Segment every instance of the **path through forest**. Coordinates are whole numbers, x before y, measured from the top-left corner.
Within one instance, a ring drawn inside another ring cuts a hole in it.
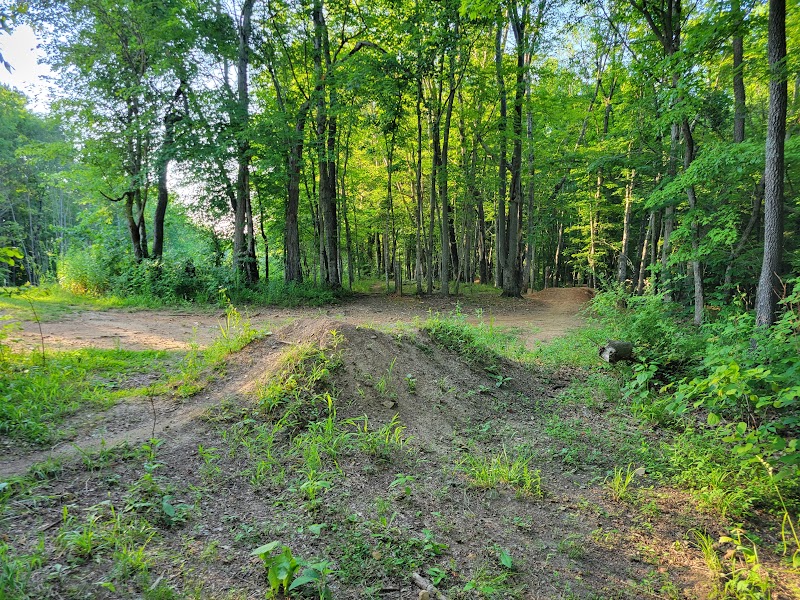
[[[273,332],[244,347],[189,397],[170,393],[124,398],[105,410],[88,407],[68,417],[59,429],[59,444],[43,449],[0,435],[0,479],[22,475],[34,464],[40,465],[32,491],[11,503],[4,533],[22,555],[33,553],[44,536],[46,548],[58,548],[64,532],[108,505],[128,519],[146,516],[158,525],[158,537],[148,540],[148,574],[181,594],[200,588],[206,597],[264,598],[264,565],[252,559],[252,548],[276,539],[303,557],[324,556],[335,567],[328,580],[334,598],[345,600],[385,597],[385,589],[401,600],[416,600],[420,592],[409,578],[413,569],[441,576],[449,597],[461,600],[479,597],[468,590],[500,586],[506,598],[702,598],[710,595],[714,581],[688,532],[709,531],[713,538],[726,532],[683,491],[651,477],[650,467],[641,466],[626,501],[610,492],[608,473],[642,464],[664,441],[664,433],[618,411],[619,390],[613,378],[563,365],[546,368],[500,359],[489,369],[439,346],[429,331],[390,330],[392,326],[458,310],[467,318],[510,328],[530,346],[580,326],[590,289],[549,289],[515,301],[487,295],[453,299],[366,295],[324,309],[249,308],[252,326]],[[91,347],[177,350],[210,343],[219,333],[224,312],[216,311],[88,311],[43,324],[46,348]],[[48,561],[31,575],[30,586],[41,597],[119,597],[98,592],[98,583],[112,577],[114,557],[98,549],[96,559],[71,563],[68,572],[56,576]],[[313,373],[325,373],[329,420],[315,416],[314,394],[306,390],[301,411],[287,420],[278,413],[290,405],[283,400],[266,410],[257,398],[267,384],[304,387]],[[790,598],[796,578],[789,578],[777,554],[778,532],[758,529],[765,543],[758,556],[775,577],[775,599]],[[524,461],[526,477],[485,485],[475,479],[468,465],[499,464]],[[302,488],[322,476],[324,501],[313,504]],[[40,341],[37,324],[26,323],[19,342],[33,347]],[[164,524],[160,509],[183,507],[182,522]],[[325,353],[307,355],[308,372],[296,361],[303,348],[325,348]],[[387,447],[381,454],[371,449],[382,439]],[[309,536],[311,522],[321,533]]]
[[[584,323],[579,311],[591,297],[591,290],[582,288],[555,288],[531,293],[518,301],[483,295],[467,295],[456,298],[372,295],[359,295],[338,305],[321,308],[300,308],[250,307],[243,310],[255,328],[278,327],[296,319],[323,316],[355,325],[383,326],[398,323],[408,323],[437,313],[446,315],[458,309],[473,323],[481,318],[500,327],[513,328],[529,348],[539,341],[547,341]],[[151,349],[175,350],[186,349],[194,342],[203,348],[220,334],[220,325],[225,316],[222,310],[113,310],[83,311],[59,320],[42,323],[45,347],[55,349],[89,347],[136,350]],[[22,344],[30,348],[39,347],[40,335],[36,322],[26,321],[16,336]]]

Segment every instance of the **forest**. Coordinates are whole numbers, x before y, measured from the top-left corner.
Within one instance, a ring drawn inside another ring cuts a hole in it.
[[[17,0],[0,5],[0,67],[12,73],[19,58],[9,40],[16,28],[32,27],[51,75],[46,106],[0,83],[0,600],[22,598],[649,598],[788,599],[800,597],[800,76],[800,3],[796,0],[373,0]],[[597,353],[621,342],[632,354],[604,363]]]
[[[768,5],[761,3],[602,2],[476,3],[296,4],[276,2],[199,3],[161,2],[41,2],[4,17],[36,24],[58,83],[48,115],[30,112],[21,94],[3,89],[2,247],[15,247],[23,257],[2,269],[7,286],[51,280],[93,294],[119,293],[213,299],[219,287],[253,287],[271,280],[351,288],[360,278],[384,279],[387,291],[448,294],[479,281],[516,297],[526,290],[577,284],[599,287],[618,282],[636,294],[660,292],[695,307],[694,321],[734,299],[753,307],[766,240],[777,289],[797,265],[796,157],[800,88],[798,58],[785,50],[800,38],[796,2],[778,16],[784,39],[768,57]],[[765,143],[771,134],[771,151],[782,153],[780,182],[765,175]],[[784,90],[784,119],[770,113],[770,85]]]

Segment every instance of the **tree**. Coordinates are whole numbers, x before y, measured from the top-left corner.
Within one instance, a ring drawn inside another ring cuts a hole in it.
[[[768,123],[765,156],[764,189],[765,206],[764,211],[764,252],[756,299],[756,322],[758,326],[769,326],[775,321],[777,300],[781,293],[781,283],[783,243],[783,200],[785,167],[784,159],[787,105],[788,101],[786,58],[786,0],[769,0],[768,40],[768,57],[770,70]]]
[[[236,132],[236,154],[237,170],[234,215],[233,253],[234,272],[249,286],[258,282],[258,267],[255,249],[255,233],[251,200],[250,177],[251,144],[249,127],[250,119],[250,102],[248,72],[250,64],[252,25],[252,17],[255,0],[243,0],[239,12],[234,16],[238,42],[237,55],[237,84],[236,103],[231,115],[231,124]]]
[[[36,7],[35,17],[53,23],[56,33],[46,43],[51,62],[60,73],[63,95],[61,107],[74,135],[83,142],[89,161],[93,155],[106,162],[113,156],[113,170],[106,173],[106,190],[101,192],[108,201],[122,203],[134,255],[137,261],[150,257],[146,211],[155,163],[166,159],[170,151],[166,149],[157,160],[157,148],[170,132],[166,131],[160,141],[158,131],[158,116],[172,100],[171,84],[188,78],[184,58],[193,40],[191,27],[181,16],[184,6],[180,1],[112,2],[101,0],[82,2],[69,0],[64,2],[45,2]],[[157,226],[159,236],[156,249],[159,256],[163,251],[163,220]],[[163,199],[157,217],[162,220],[167,203]],[[90,151],[97,148],[102,155]]]

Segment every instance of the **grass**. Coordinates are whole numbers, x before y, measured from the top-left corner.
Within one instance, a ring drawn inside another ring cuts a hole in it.
[[[165,395],[190,396],[202,389],[231,353],[238,351],[261,334],[230,304],[217,339],[203,351],[195,347],[187,353],[148,350],[140,351],[89,348],[72,351],[46,351],[44,356],[37,351],[7,351],[0,355],[0,433],[12,439],[39,445],[49,444],[60,439],[67,433],[61,427],[67,418],[83,410],[104,410],[127,398]]]
[[[312,283],[286,283],[281,280],[273,280],[268,283],[260,282],[255,288],[228,288],[217,294],[208,301],[198,303],[175,297],[166,299],[147,294],[127,291],[123,294],[94,295],[86,293],[75,293],[57,284],[45,284],[35,287],[28,286],[0,288],[0,314],[16,321],[29,320],[53,321],[78,311],[123,308],[153,309],[171,306],[179,306],[196,308],[206,306],[225,306],[231,302],[240,305],[266,305],[286,307],[311,306],[316,307],[334,304],[349,294],[345,291],[335,292],[323,286],[317,286]]]
[[[644,468],[633,469],[633,465],[629,464],[626,469],[619,467],[614,467],[613,473],[607,477],[604,483],[609,491],[613,500],[618,501],[623,501],[630,498],[629,488],[636,475],[640,476],[644,474],[645,470]]]
[[[518,495],[539,498],[543,497],[541,474],[539,470],[530,468],[531,458],[522,456],[510,458],[504,448],[501,454],[485,457],[466,454],[459,465],[459,469],[466,475],[475,486],[485,488],[494,488],[502,484],[510,487],[516,491]]]
[[[512,334],[496,328],[491,320],[487,324],[484,320],[475,325],[466,322],[465,315],[458,309],[445,318],[439,315],[432,316],[423,323],[421,329],[428,334],[433,341],[440,346],[463,357],[470,365],[482,368],[497,375],[496,369],[501,358],[519,359],[525,356],[525,346]]]
[[[40,445],[50,443],[60,438],[63,432],[59,428],[65,418],[85,408],[102,409],[110,407],[122,398],[147,395],[149,385],[135,385],[138,380],[156,381],[165,378],[164,372],[177,361],[177,354],[160,351],[147,351],[137,352],[122,350],[83,349],[74,351],[48,352],[44,365],[38,352],[9,352],[0,365],[0,433],[12,438]]]
[[[86,295],[75,294],[57,285],[44,285],[36,287],[0,288],[0,312],[15,320],[34,320],[33,308],[41,321],[52,321],[79,310],[101,310],[131,306],[138,306],[138,304],[118,297],[97,297]]]

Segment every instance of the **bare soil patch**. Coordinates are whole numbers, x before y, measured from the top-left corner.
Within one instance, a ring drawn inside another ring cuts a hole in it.
[[[352,325],[386,326],[397,323],[408,323],[418,319],[423,320],[431,314],[448,314],[458,309],[470,320],[493,320],[500,327],[514,328],[529,347],[539,341],[547,341],[581,325],[583,320],[579,313],[593,293],[587,288],[555,288],[528,294],[523,299],[510,300],[484,294],[472,296],[467,293],[457,298],[372,295],[361,295],[345,300],[339,305],[323,308],[303,308],[245,307],[243,311],[255,327],[274,327],[298,318],[331,317]],[[224,315],[223,310],[111,310],[77,312],[57,321],[41,323],[46,348],[63,349],[86,347],[104,348],[186,350],[192,343],[204,348],[219,335]],[[25,321],[15,336],[23,346],[34,349],[39,347],[41,337],[36,322]]]

